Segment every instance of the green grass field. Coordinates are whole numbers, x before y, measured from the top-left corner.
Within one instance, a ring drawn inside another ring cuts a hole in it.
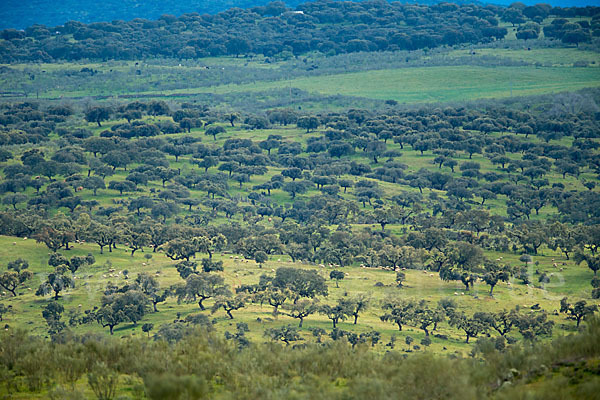
[[[213,93],[217,94],[254,92],[275,89],[296,88],[325,95],[339,95],[361,97],[383,100],[392,99],[402,103],[465,101],[487,98],[499,98],[545,94],[600,86],[600,73],[597,68],[539,67],[459,67],[450,66],[446,67],[428,67],[369,71],[354,73],[310,77],[272,82],[259,82],[251,84],[214,86],[210,88],[191,88],[183,90],[162,91],[163,94],[186,96],[198,93]],[[147,96],[158,92],[149,91],[140,93]]]
[[[42,99],[79,99],[88,96],[114,96],[129,95],[145,97],[170,95],[173,100],[205,95],[236,95],[262,101],[297,101],[291,92],[294,87],[321,96],[341,95],[365,104],[369,101],[392,99],[402,103],[457,102],[488,98],[500,98],[546,94],[600,86],[600,57],[597,52],[572,48],[528,48],[525,41],[522,48],[465,48],[441,50],[414,56],[410,66],[388,68],[377,61],[377,53],[364,54],[365,63],[356,72],[340,73],[332,59],[317,54],[308,56],[312,63],[323,66],[315,73],[306,72],[299,66],[296,78],[289,79],[285,71],[294,66],[295,60],[266,63],[262,57],[248,59],[228,57],[204,59],[196,61],[159,60],[149,61],[138,67],[132,62],[111,61],[106,63],[62,63],[33,66],[21,64],[7,66],[17,74],[0,74],[0,85],[7,90],[21,90],[25,88]],[[304,106],[319,109],[335,109],[345,104],[337,105],[330,99]],[[290,92],[289,98],[272,98],[264,93],[276,89]],[[77,71],[85,68],[96,69],[102,73],[84,79]],[[400,54],[386,53],[386,57],[398,66]],[[528,64],[519,66],[503,66],[502,60],[516,61]],[[340,64],[351,62],[350,56],[338,56]],[[36,74],[36,81],[30,81],[28,71]],[[584,63],[588,67],[573,67],[574,63]],[[134,73],[139,67],[143,73],[139,76]],[[223,82],[241,82],[252,83],[228,84]]]
[[[469,56],[475,59],[482,56],[494,56],[535,64],[540,64],[546,66],[560,66],[569,67],[578,62],[587,62],[593,67],[600,67],[600,54],[596,52],[574,48],[535,48],[528,50],[525,42],[522,49],[502,48],[480,48],[472,50],[456,50],[449,53],[449,57],[458,56]]]

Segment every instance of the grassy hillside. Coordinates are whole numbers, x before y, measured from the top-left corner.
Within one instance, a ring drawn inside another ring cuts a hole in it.
[[[463,67],[429,67],[331,75],[261,84],[217,86],[209,90],[216,94],[255,91],[289,87],[324,94],[353,96],[384,100],[391,99],[404,103],[467,101],[485,98],[500,98],[512,96],[523,96],[553,93],[569,90],[576,90],[587,87],[596,87],[600,85],[599,73],[596,68],[558,68],[504,67],[486,68],[461,66]],[[184,91],[173,91],[168,94],[194,93],[194,88]]]
[[[18,92],[24,91],[31,97],[61,101],[77,101],[93,95],[109,99],[122,97],[133,98],[167,97],[174,99],[194,99],[216,106],[253,109],[280,106],[309,106],[319,109],[345,108],[351,106],[373,107],[374,101],[395,100],[401,103],[453,102],[547,94],[600,86],[600,58],[597,52],[568,48],[533,48],[530,52],[521,46],[507,48],[483,48],[454,50],[439,49],[428,52],[403,52],[378,55],[366,53],[325,57],[311,54],[303,60],[284,60],[267,62],[261,57],[250,59],[228,58],[204,59],[200,61],[147,61],[140,65],[136,62],[80,63],[44,64],[38,66],[19,64],[7,66],[0,74],[0,81],[5,91]],[[308,95],[313,97],[310,102],[315,104],[306,104]],[[573,67],[574,63],[583,63],[581,67]],[[97,71],[91,74],[87,70]]]
[[[395,287],[395,272],[351,266],[343,270],[346,275],[337,288],[333,280],[328,282],[330,295],[320,302],[332,304],[349,294],[363,293],[372,295],[372,307],[360,316],[358,325],[353,325],[351,319],[340,323],[339,328],[360,333],[376,330],[382,333],[382,342],[375,347],[377,351],[384,351],[392,335],[396,337],[401,349],[406,336],[412,336],[417,344],[424,336],[423,331],[409,325],[400,333],[396,326],[379,320],[380,310],[378,305],[385,296],[392,294],[408,299],[425,299],[432,305],[442,298],[453,298],[460,307],[472,311],[495,312],[520,306],[525,310],[536,304],[549,311],[558,310],[561,297],[586,298],[592,272],[548,250],[535,257],[532,269],[553,274],[552,281],[543,288],[537,284],[526,287],[513,278],[508,284],[499,284],[491,298],[488,294],[490,288],[479,281],[469,293],[461,284],[441,281],[437,274],[419,270],[408,270],[404,288]],[[103,290],[109,282],[119,285],[134,280],[139,272],[154,273],[163,288],[181,281],[172,261],[160,253],[137,252],[133,258],[124,248],[101,254],[97,245],[87,244],[74,244],[73,250],[62,253],[68,256],[93,254],[97,261],[94,265],[82,268],[77,274],[76,287],[62,294],[60,302],[66,308],[65,315],[70,311],[90,309],[98,303]],[[40,311],[49,300],[33,295],[38,285],[52,269],[47,263],[48,251],[44,245],[29,239],[0,237],[0,259],[3,265],[17,254],[27,259],[36,277],[19,291],[20,297],[2,296],[5,304],[13,307],[14,313],[5,315],[4,322],[13,328],[24,328],[35,334],[45,335],[47,327]],[[288,255],[273,255],[261,268],[253,261],[244,260],[238,255],[223,254],[215,257],[224,262],[224,272],[220,273],[233,288],[246,284],[255,284],[262,273],[272,274],[273,269],[283,266],[314,269],[328,280],[331,268],[291,263]],[[261,336],[265,328],[292,324],[297,325],[298,321],[285,315],[273,316],[269,305],[248,304],[245,308],[233,313],[235,320],[230,320],[221,310],[209,318],[215,318],[217,332],[233,331],[237,322],[246,322],[250,329],[249,340],[260,342],[266,340]],[[156,327],[171,321],[180,313],[182,318],[200,311],[196,304],[178,304],[172,297],[166,303],[158,305],[159,312],[150,314],[136,326],[127,322],[115,328],[115,335],[122,337],[146,335],[140,330],[143,323],[154,323]],[[429,350],[438,353],[458,352],[466,355],[471,349],[464,342],[464,334],[446,324],[441,324],[435,334],[446,335],[448,339],[434,338]],[[313,341],[310,328],[318,327],[331,330],[331,321],[321,315],[312,315],[306,318],[301,333],[304,340]],[[550,318],[556,323],[554,338],[574,331],[574,324],[557,315]],[[96,324],[75,326],[74,332],[107,332]],[[520,263],[515,254],[489,253],[489,257],[503,257],[506,262],[516,265]],[[144,258],[145,254],[153,254],[151,259]],[[552,265],[558,263],[562,271]],[[122,272],[128,270],[128,279]],[[375,286],[379,282],[384,283],[382,287]]]

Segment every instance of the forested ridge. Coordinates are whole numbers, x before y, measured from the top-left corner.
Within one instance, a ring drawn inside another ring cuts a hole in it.
[[[156,19],[165,14],[170,14],[178,16],[186,13],[215,14],[234,7],[245,9],[267,5],[269,0],[204,0],[168,1],[148,0],[144,1],[134,0],[117,1],[113,0],[106,0],[101,3],[91,1],[71,0],[66,0],[58,4],[45,0],[31,0],[23,3],[17,0],[4,0],[4,9],[0,9],[0,28],[24,29],[35,24],[50,26],[60,25],[67,21],[78,21],[86,23],[119,20],[130,20],[135,18]],[[576,0],[551,0],[546,2],[553,6],[564,7],[582,7],[595,4],[593,0],[586,1]],[[441,0],[414,0],[405,2],[426,5],[438,4]],[[488,2],[461,0],[452,2],[458,4],[483,4]],[[292,9],[303,1],[297,0],[289,0],[284,3]],[[513,1],[503,0],[497,0],[489,3],[509,6]],[[534,5],[536,1],[526,1],[527,5]]]
[[[496,6],[458,5],[447,3],[429,6],[380,1],[352,2],[318,1],[299,5],[295,10],[288,9],[283,2],[273,2],[246,10],[235,8],[214,15],[206,14],[163,15],[157,20],[134,19],[130,21],[97,22],[88,24],[72,21],[56,27],[33,25],[22,31],[8,29],[0,32],[0,62],[14,62],[95,59],[106,60],[110,59],[131,60],[152,57],[176,57],[182,59],[192,59],[212,56],[262,54],[269,57],[284,52],[298,55],[313,51],[329,54],[366,51],[411,50],[469,43],[485,43],[504,38],[508,30],[499,24],[504,21],[514,25],[519,24],[519,34],[526,39],[538,38],[541,30],[539,22],[550,15],[558,17],[556,23],[544,30],[545,36],[575,44],[591,41],[592,35],[598,35],[597,20],[570,23],[564,17],[592,17],[598,13],[597,7],[575,8],[555,8],[545,5],[505,8]]]
[[[215,14],[234,7],[245,9],[266,5],[269,0],[188,0],[184,1],[154,0],[141,1],[137,0],[107,0],[100,3],[92,1],[70,0],[63,1],[59,4],[51,3],[47,0],[35,0],[24,3],[14,0],[6,0],[5,9],[0,11],[0,27],[4,29],[8,28],[23,29],[35,24],[41,24],[49,26],[56,26],[68,21],[78,21],[86,23],[119,20],[130,20],[135,18],[158,19],[162,14],[181,15],[187,13],[196,12],[200,14]],[[287,6],[293,7],[300,3],[299,0],[286,1]]]

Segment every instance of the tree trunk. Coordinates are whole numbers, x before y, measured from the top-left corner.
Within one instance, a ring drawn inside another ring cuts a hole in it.
[[[202,311],[206,310],[205,309],[205,308],[202,303],[205,299],[206,298],[201,298],[198,303],[198,304]]]

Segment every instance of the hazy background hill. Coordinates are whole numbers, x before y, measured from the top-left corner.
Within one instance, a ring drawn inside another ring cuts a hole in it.
[[[87,23],[100,21],[127,20],[138,18],[156,19],[163,14],[179,15],[193,12],[214,14],[233,7],[248,8],[267,4],[270,0],[125,0],[105,0],[101,2],[86,0],[66,0],[59,2],[47,0],[32,0],[28,1],[12,0],[3,0],[0,12],[0,28],[13,28],[22,29],[35,24],[42,24],[48,26],[55,26],[71,20]],[[298,0],[290,0],[285,2],[288,6],[294,7],[302,2]]]
[[[163,14],[172,14],[178,16],[185,13],[197,12],[201,14],[207,13],[212,14],[234,7],[247,8],[268,4],[269,0],[149,0],[105,0],[101,2],[86,0],[64,0],[59,2],[47,0],[3,0],[0,5],[0,29],[12,28],[23,29],[34,24],[42,24],[48,26],[56,26],[70,20],[86,23],[101,21],[124,20],[130,20],[136,18],[156,19]],[[532,5],[541,2],[563,7],[594,5],[600,5],[600,0],[548,0],[544,1],[524,0],[523,4]],[[486,3],[510,5],[513,0],[497,0],[486,2],[455,0],[456,4],[475,3],[481,4]],[[441,2],[437,0],[408,0],[401,3],[411,3],[432,4]],[[303,1],[299,0],[288,0],[284,2],[290,7],[295,7]]]

